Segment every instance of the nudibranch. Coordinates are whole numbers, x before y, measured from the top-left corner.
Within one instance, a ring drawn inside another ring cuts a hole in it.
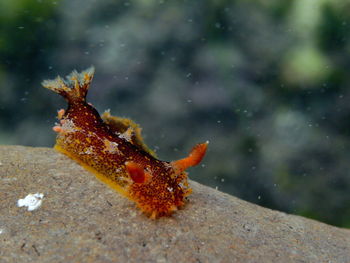
[[[144,144],[141,134],[141,128],[130,119],[112,116],[107,110],[101,117],[92,104],[86,102],[86,96],[94,74],[94,68],[92,67],[80,73],[74,71],[64,79],[57,77],[56,79],[43,81],[43,86],[63,96],[68,103],[68,108],[59,110],[57,117],[59,121],[53,128],[57,135],[55,149],[76,161],[88,170],[94,173],[96,177],[126,197],[134,201],[140,209],[152,218],[169,215],[185,204],[185,199],[192,191],[188,184],[186,169],[200,163],[206,152],[208,142],[197,144],[186,158],[170,162],[158,160],[154,152]]]

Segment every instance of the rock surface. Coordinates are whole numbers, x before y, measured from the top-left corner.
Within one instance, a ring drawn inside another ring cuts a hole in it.
[[[152,220],[143,215],[132,203],[99,181],[91,174],[71,160],[49,148],[34,148],[18,146],[0,146],[0,262],[7,262],[234,262],[350,262],[350,231],[331,226],[308,219],[283,213],[260,207],[191,181],[193,192],[187,205],[171,217]],[[42,205],[38,210],[30,212],[26,209],[17,207],[16,202],[28,194],[37,192],[45,194]]]

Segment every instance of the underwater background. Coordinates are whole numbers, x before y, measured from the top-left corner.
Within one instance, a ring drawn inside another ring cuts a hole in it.
[[[180,1],[150,0],[121,1],[103,0],[53,1],[45,0],[0,0],[0,144],[11,144],[52,147],[55,141],[55,134],[52,130],[58,108],[66,108],[66,101],[40,86],[43,80],[68,75],[73,69],[82,70],[94,64],[97,71],[87,98],[101,113],[108,108],[113,115],[131,118],[141,125],[146,142],[162,160],[176,160],[186,155],[194,143],[210,141],[208,152],[201,166],[189,170],[191,179],[257,204],[274,209],[304,216],[342,227],[350,227],[350,5],[350,1],[334,0],[297,0],[291,1],[269,0],[206,1],[184,0]]]

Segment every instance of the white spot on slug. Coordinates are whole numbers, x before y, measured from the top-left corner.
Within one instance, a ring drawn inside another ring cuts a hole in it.
[[[94,152],[94,147],[92,146],[90,146],[86,148],[84,152],[80,153],[83,154],[87,154],[87,155],[95,153]]]
[[[132,141],[132,137],[134,132],[132,128],[130,127],[123,133],[118,135],[119,137],[120,138],[125,140],[129,142],[130,142]]]
[[[109,141],[110,140],[104,139],[104,143],[105,147],[104,151],[106,151],[113,154],[117,154],[121,155],[121,153],[118,148],[118,143]]]

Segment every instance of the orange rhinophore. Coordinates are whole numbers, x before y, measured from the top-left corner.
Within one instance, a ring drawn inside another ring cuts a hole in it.
[[[58,116],[59,122],[52,128],[57,134],[55,149],[75,160],[88,170],[92,172],[101,180],[123,195],[136,202],[139,208],[152,218],[169,215],[180,207],[184,205],[185,199],[191,192],[187,180],[186,168],[199,164],[206,152],[208,142],[196,145],[187,157],[176,161],[169,162],[158,160],[153,152],[144,144],[141,134],[141,128],[130,119],[115,117],[106,112],[101,117],[91,104],[86,102],[86,95],[94,74],[94,68],[92,67],[80,73],[74,71],[64,80],[59,77],[53,80],[47,80],[43,82],[43,86],[63,96],[68,102],[68,110],[58,110]]]

